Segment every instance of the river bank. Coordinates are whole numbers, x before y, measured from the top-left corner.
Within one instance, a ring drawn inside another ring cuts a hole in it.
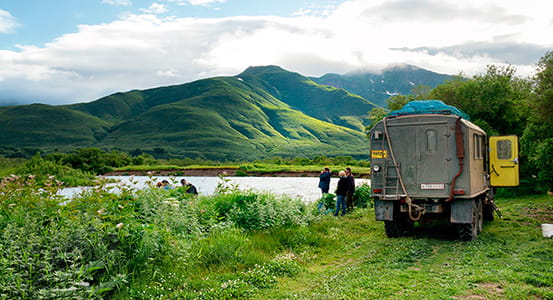
[[[198,168],[184,169],[162,169],[140,170],[117,170],[103,174],[105,176],[215,176],[242,176],[265,177],[318,177],[321,172],[315,171],[249,171],[239,168]],[[353,175],[357,178],[370,178],[370,173],[357,173],[353,172]],[[337,176],[337,172],[333,172],[333,176]]]

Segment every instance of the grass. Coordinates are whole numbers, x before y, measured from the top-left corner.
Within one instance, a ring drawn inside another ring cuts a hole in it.
[[[413,236],[396,239],[390,239],[385,237],[382,223],[374,221],[373,211],[362,210],[341,219],[328,218],[311,226],[321,235],[329,239],[329,243],[304,255],[306,270],[295,277],[281,280],[275,287],[268,289],[257,295],[256,299],[406,299],[410,298],[443,299],[553,299],[553,240],[541,237],[540,224],[546,222],[553,223],[553,203],[550,197],[528,197],[499,200],[505,217],[485,224],[483,231],[477,240],[469,242],[461,242],[452,238],[453,234],[449,228],[418,227]]]
[[[11,176],[0,180],[0,299],[98,299],[376,299],[553,299],[553,239],[541,238],[540,223],[553,223],[553,205],[549,196],[497,199],[505,218],[486,223],[479,239],[469,242],[456,241],[450,227],[418,226],[411,236],[394,239],[386,238],[382,222],[375,222],[373,209],[358,209],[344,217],[318,215],[314,206],[306,205],[299,199],[242,191],[224,179],[213,196],[192,196],[179,189],[165,190],[153,188],[137,191],[120,186],[118,194],[103,186],[87,192],[62,206],[58,204],[65,200],[56,194],[58,186],[52,183],[38,184],[34,178]]]

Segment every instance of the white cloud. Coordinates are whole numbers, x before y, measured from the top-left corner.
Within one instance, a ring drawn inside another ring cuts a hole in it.
[[[132,1],[130,0],[102,0],[102,3],[109,4],[109,5],[122,6],[128,6],[132,5]]]
[[[149,8],[145,9],[139,9],[142,11],[146,13],[161,14],[168,12],[168,10],[165,5],[158,3],[152,3]]]
[[[169,2],[173,2],[178,4],[179,5],[185,5],[204,6],[208,6],[212,4],[220,3],[224,3],[228,0],[168,0]]]
[[[0,33],[11,33],[18,25],[16,18],[7,11],[0,9]]]
[[[28,101],[40,101],[53,103],[90,101],[114,92],[176,84],[213,76],[237,74],[249,66],[274,64],[308,76],[319,76],[329,72],[343,73],[357,69],[378,69],[394,63],[407,63],[442,73],[471,75],[484,72],[487,64],[514,63],[521,75],[529,74],[540,56],[553,47],[553,26],[549,15],[536,8],[503,1],[462,2],[451,0],[440,2],[420,1],[421,8],[417,8],[412,0],[391,2],[383,0],[368,1],[350,0],[324,15],[319,14],[290,17],[231,17],[215,19],[199,18],[160,17],[153,15],[129,15],[112,23],[80,26],[78,32],[61,36],[43,47],[23,47],[18,51],[0,51],[0,103],[24,97]],[[409,18],[405,11],[395,10],[403,4],[413,11],[413,17]]]

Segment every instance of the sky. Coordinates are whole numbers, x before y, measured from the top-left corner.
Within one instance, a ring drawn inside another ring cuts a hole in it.
[[[537,61],[553,48],[553,2],[547,0],[294,0],[0,0],[0,105],[40,103],[55,105],[92,101],[113,93],[185,83],[215,76],[235,76],[250,66],[277,65],[306,76],[321,76],[327,73],[343,74],[362,70],[376,72],[394,64],[409,64],[443,74],[472,76],[485,73],[487,65],[513,65],[520,77],[532,76]]]

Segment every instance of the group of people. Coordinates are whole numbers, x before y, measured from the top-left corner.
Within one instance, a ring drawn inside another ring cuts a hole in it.
[[[197,189],[194,185],[183,178],[180,182],[186,193],[198,195],[198,191]],[[163,181],[157,183],[157,187],[159,188],[168,189],[173,189],[174,187],[170,184],[168,180],[161,180]]]
[[[353,195],[355,191],[355,181],[351,171],[351,168],[347,167],[344,172],[342,169],[338,174],[339,178],[336,191],[335,192],[337,196],[336,205],[336,209],[333,216],[338,216],[341,209],[341,214],[342,216],[346,214],[346,210],[352,210],[354,205],[353,199]],[[329,167],[325,167],[321,172],[320,176],[319,185],[323,195],[328,193],[330,188],[330,182],[332,174]]]

